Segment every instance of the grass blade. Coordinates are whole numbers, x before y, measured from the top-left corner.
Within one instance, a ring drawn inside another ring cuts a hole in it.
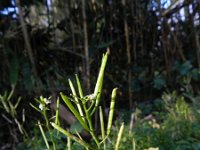
[[[8,113],[10,113],[10,109],[6,100],[6,99],[5,95],[4,97],[0,95],[0,102],[2,103],[3,107],[6,111]]]
[[[21,100],[21,97],[19,97],[14,107],[16,109],[18,106]]]

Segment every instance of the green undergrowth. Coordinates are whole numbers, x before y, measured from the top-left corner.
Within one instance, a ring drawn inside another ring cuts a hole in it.
[[[137,115],[137,119],[130,133],[129,124],[126,124],[124,137],[122,139],[121,145],[120,149],[138,149],[140,150],[152,148],[162,150],[199,150],[200,148],[200,108],[199,106],[200,102],[200,98],[196,97],[189,100],[185,97],[177,94],[175,91],[171,93],[164,93],[162,97],[162,104],[160,104],[163,109],[159,112],[155,111],[145,117],[140,117],[144,115],[142,111],[137,109],[138,113],[134,113]],[[156,106],[147,106],[147,108],[152,107],[158,107]],[[116,132],[117,134],[117,129]]]
[[[153,104],[151,106],[147,106],[147,108],[152,107],[160,107],[163,109],[160,111],[152,111],[148,116],[144,110],[143,114],[143,108],[140,107],[133,112],[134,116],[134,121],[132,129],[130,129],[130,119],[131,113],[124,110],[123,113],[113,124],[109,139],[107,141],[107,149],[113,149],[116,142],[122,121],[124,121],[125,125],[121,141],[120,140],[119,150],[127,150],[131,149],[136,150],[152,149],[167,150],[199,150],[200,148],[200,98],[198,97],[185,96],[179,95],[175,92],[169,93],[164,93],[160,101]],[[29,149],[33,150],[46,148],[45,147],[43,139],[38,130],[35,132],[35,136],[27,141],[20,145],[18,149]],[[57,145],[57,149],[67,149],[67,137],[59,133],[52,129],[54,138]],[[76,142],[72,142],[71,149],[73,150],[86,149]],[[50,143],[49,131],[46,132],[47,139]],[[95,143],[91,138],[90,144],[95,146]],[[77,130],[81,127],[77,126]],[[99,148],[103,150],[103,147]]]

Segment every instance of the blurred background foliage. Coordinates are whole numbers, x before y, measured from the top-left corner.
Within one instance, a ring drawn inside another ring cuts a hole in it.
[[[200,94],[199,84],[200,72],[200,42],[199,38],[200,30],[200,2],[197,0],[124,0],[120,1],[114,0],[91,0],[87,1],[83,0],[28,0],[0,0],[0,93],[13,90],[16,97],[21,96],[23,105],[27,110],[30,106],[28,104],[33,98],[42,95],[54,95],[61,91],[66,90],[67,79],[75,74],[79,74],[83,81],[85,86],[85,92],[89,93],[94,85],[101,60],[101,56],[109,46],[111,54],[105,75],[104,94],[111,93],[110,89],[117,86],[119,88],[118,101],[117,105],[121,108],[131,108],[137,104],[142,102],[152,103],[155,98],[160,97],[165,90],[171,91],[175,90],[179,93],[187,92],[196,95]],[[5,128],[6,123],[2,124],[4,120],[0,118],[1,126]],[[33,116],[26,119],[33,119]],[[104,101],[104,106],[108,102]],[[106,95],[103,99],[107,99]]]

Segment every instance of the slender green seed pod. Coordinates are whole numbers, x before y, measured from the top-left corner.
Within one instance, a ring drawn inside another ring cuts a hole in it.
[[[75,96],[74,99],[76,102],[76,103],[80,116],[83,117],[83,121],[85,121],[84,116],[84,112],[83,114],[82,108],[77,97],[77,95],[74,87],[73,84],[70,79],[68,79],[71,90],[73,95]]]
[[[58,97],[56,105],[56,113],[55,124],[58,124],[59,122],[59,111],[60,99]]]
[[[104,74],[105,69],[109,53],[109,49],[104,56],[103,54],[103,56],[100,69],[99,73],[95,87],[94,94],[95,97],[97,97],[95,106],[97,107],[99,103],[102,89]]]
[[[122,123],[122,124],[119,131],[117,139],[115,146],[115,150],[118,150],[119,148],[119,147],[121,140],[124,129],[124,123]]]
[[[110,108],[108,120],[107,129],[107,137],[109,135],[111,130],[113,118],[114,112],[115,102],[116,98],[117,88],[115,88],[114,90],[113,88],[111,99]]]
[[[83,96],[83,92],[80,81],[77,74],[75,75],[78,88],[80,98],[81,98],[85,97]]]

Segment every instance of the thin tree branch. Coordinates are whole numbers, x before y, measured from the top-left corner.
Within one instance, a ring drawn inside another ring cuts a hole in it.
[[[90,70],[89,55],[88,44],[88,40],[87,25],[87,21],[85,7],[86,7],[85,0],[82,0],[82,7],[83,23],[84,39],[84,43],[85,59],[85,68],[84,66],[86,75],[86,81],[88,93],[90,90]]]
[[[31,63],[33,73],[36,79],[36,93],[38,93],[39,95],[40,91],[39,80],[37,79],[39,79],[37,70],[34,57],[33,55],[33,51],[31,46],[28,34],[26,26],[22,13],[21,4],[20,6],[20,1],[18,0],[16,0],[16,6],[18,9],[19,14],[19,18],[22,29],[24,39],[26,48],[28,53],[29,58]]]

